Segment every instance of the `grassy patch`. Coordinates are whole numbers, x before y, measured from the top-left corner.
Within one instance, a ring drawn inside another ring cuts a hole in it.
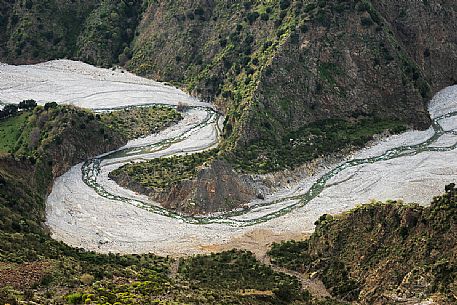
[[[23,112],[21,114],[1,120],[0,121],[0,152],[8,153],[12,151],[15,147],[16,143],[21,135],[23,127],[26,122],[28,117],[30,116],[30,112]]]

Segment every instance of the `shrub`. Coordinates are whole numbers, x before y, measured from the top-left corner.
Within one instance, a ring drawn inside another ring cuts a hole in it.
[[[86,274],[83,274],[80,278],[81,283],[86,284],[84,285],[89,285],[93,283],[94,279],[94,276],[90,275],[92,274],[84,273]]]
[[[197,15],[201,16],[204,15],[205,12],[204,12],[203,8],[199,7],[198,8],[194,10],[194,14]]]
[[[365,27],[369,27],[373,25],[374,23],[372,19],[370,18],[372,17],[363,17],[361,20],[361,25]]]
[[[83,300],[83,294],[81,293],[74,293],[67,295],[67,297],[66,298],[68,303],[73,304],[82,304]]]
[[[287,9],[290,5],[290,0],[281,0],[280,3],[280,9],[283,10]]]
[[[259,13],[257,12],[250,12],[249,14],[248,12],[247,19],[250,24],[251,24],[255,22],[259,17]]]

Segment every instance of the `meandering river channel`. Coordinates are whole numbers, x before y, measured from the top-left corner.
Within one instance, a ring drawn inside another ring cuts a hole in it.
[[[325,213],[341,213],[372,199],[400,199],[426,204],[443,190],[445,184],[457,181],[457,86],[446,88],[435,96],[429,107],[433,121],[432,127],[425,131],[410,131],[383,140],[354,154],[340,163],[323,165],[315,175],[285,186],[262,200],[255,200],[243,209],[215,215],[194,217],[179,215],[149,201],[147,197],[120,187],[108,177],[109,172],[129,162],[137,162],[179,154],[192,153],[217,147],[223,118],[210,105],[200,102],[176,89],[128,74],[97,68],[71,61],[55,61],[46,64],[20,67],[1,65],[0,72],[8,81],[0,86],[0,100],[20,100],[30,98],[68,103],[105,111],[114,108],[161,103],[172,105],[183,102],[190,106],[181,122],[157,134],[131,141],[125,147],[79,164],[57,179],[47,201],[47,223],[54,237],[71,245],[101,252],[142,253],[151,251],[160,254],[185,255],[204,252],[205,245],[222,244],[259,229],[276,234],[311,232],[318,217]]]

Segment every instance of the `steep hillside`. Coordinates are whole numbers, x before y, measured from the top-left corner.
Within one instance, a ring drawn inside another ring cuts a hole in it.
[[[424,73],[434,92],[450,84],[454,84],[457,82],[456,73],[456,56],[457,52],[456,39],[456,25],[452,20],[456,17],[457,5],[453,0],[431,1],[388,1],[374,0],[372,2],[374,6],[386,19],[392,26],[393,31],[398,40],[405,48],[407,53]]]
[[[245,164],[271,163],[269,170],[283,168],[282,155],[278,150],[293,133],[314,123],[326,124],[326,120],[337,118],[357,123],[361,118],[379,121],[394,120],[419,128],[426,128],[430,122],[424,105],[431,93],[455,81],[456,73],[453,63],[457,60],[455,37],[455,5],[451,1],[403,2],[361,1],[343,1],[249,1],[239,2],[201,1],[158,1],[149,6],[139,27],[140,34],[135,41],[132,60],[127,64],[131,70],[142,75],[182,84],[195,94],[216,102],[228,115],[225,125],[226,140],[225,145],[229,157],[242,168],[255,171],[263,168],[247,168]],[[299,137],[296,142],[307,142]]]
[[[31,0],[19,1],[0,1],[0,60],[20,64],[38,62],[58,58],[71,58],[83,60],[90,63],[102,66],[109,66],[120,61],[125,62],[130,55],[129,45],[135,34],[135,30],[143,8],[143,1],[133,1],[79,0],[75,1],[61,0],[35,1]]]
[[[316,230],[309,240],[302,242],[289,242],[274,245],[269,254],[275,264],[303,273],[313,273],[322,280],[332,295],[350,301],[357,301],[363,304],[396,304],[406,300],[419,302],[430,297],[438,304],[455,304],[457,300],[457,263],[456,259],[457,247],[457,192],[454,183],[446,187],[446,194],[435,198],[429,208],[395,202],[385,204],[377,203],[366,205],[339,216],[323,215],[317,222]]]
[[[72,57],[75,53],[75,48],[78,37],[85,20],[90,13],[96,6],[98,1],[92,0],[70,1],[63,0],[37,1],[28,0],[26,1],[1,1],[3,19],[2,30],[0,36],[1,45],[0,49],[2,61],[6,61],[16,63],[30,63],[55,58]]]
[[[341,120],[355,129],[363,129],[364,121],[369,120],[381,126],[394,122],[419,128],[426,128],[430,122],[425,105],[431,94],[457,80],[456,7],[453,0],[414,1],[336,0],[217,1],[200,0],[118,1],[93,0],[75,1],[28,1],[2,1],[0,7],[0,60],[9,62],[26,63],[61,57],[80,59],[98,65],[120,64],[141,75],[178,84],[193,94],[214,102],[227,114],[223,154],[241,170],[259,172],[271,171],[294,166],[323,153],[340,149],[342,145],[316,148],[312,139],[319,136],[319,131],[333,119]],[[285,162],[281,149],[286,144],[295,155]],[[317,128],[310,136],[305,130],[309,128]]]
[[[22,113],[23,120],[17,121],[14,117],[1,120],[1,129],[12,122],[11,127],[18,132],[9,132],[16,137],[6,146],[2,139],[0,143],[2,148],[10,146],[8,151],[4,152],[0,159],[0,178],[2,182],[0,204],[3,214],[1,230],[6,231],[16,230],[28,232],[39,232],[41,224],[45,221],[44,203],[54,179],[62,174],[72,166],[88,158],[119,147],[125,143],[126,139],[110,129],[105,127],[93,115],[79,109],[62,107],[49,103],[50,107],[44,108],[39,106],[35,110]]]

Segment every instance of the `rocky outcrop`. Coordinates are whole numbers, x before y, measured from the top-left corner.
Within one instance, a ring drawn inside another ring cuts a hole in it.
[[[174,186],[169,190],[152,195],[153,199],[161,202],[164,207],[190,214],[203,214],[231,210],[239,207],[252,200],[256,195],[256,191],[251,187],[246,178],[238,175],[228,163],[224,161],[216,160],[207,168],[201,170],[195,179],[188,181],[183,181]]]
[[[238,175],[226,161],[219,160],[215,160],[208,166],[201,169],[193,179],[180,181],[162,189],[151,189],[144,187],[132,179],[127,174],[123,173],[109,176],[120,185],[140,193],[148,195],[152,200],[159,203],[166,208],[187,215],[201,215],[231,210],[242,207],[245,203],[249,202],[256,197],[257,193],[249,178],[243,175]]]

